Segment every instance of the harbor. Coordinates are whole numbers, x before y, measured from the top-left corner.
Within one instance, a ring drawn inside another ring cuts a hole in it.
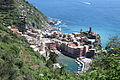
[[[65,64],[69,66],[64,66],[66,67],[65,69],[72,72],[80,71],[84,72],[85,71],[89,69],[87,69],[83,71],[81,70],[84,65],[88,61],[85,61],[81,60],[81,57],[89,58],[93,58],[96,53],[97,50],[101,47],[100,44],[100,39],[98,34],[92,31],[92,30],[91,26],[88,31],[84,32],[82,32],[76,33],[65,34],[58,31],[54,30],[54,28],[42,29],[43,30],[31,28],[26,26],[26,32],[24,33],[19,32],[19,30],[14,26],[10,27],[8,27],[12,32],[20,36],[24,36],[27,40],[31,48],[33,48],[33,50],[38,52],[48,60],[49,59],[50,51],[54,51],[53,52],[57,51],[61,53],[62,54],[59,54],[58,62],[63,65]],[[79,61],[78,59],[79,57]],[[81,63],[82,62],[84,63]]]

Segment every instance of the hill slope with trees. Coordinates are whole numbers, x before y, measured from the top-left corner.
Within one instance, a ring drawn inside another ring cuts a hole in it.
[[[9,26],[12,25],[16,25],[16,27],[18,27],[20,31],[24,32],[25,30],[25,26],[28,25],[26,26],[31,26],[37,28],[49,27],[50,26],[47,22],[47,17],[44,15],[33,6],[26,1],[24,0],[0,0],[0,24],[3,25]]]

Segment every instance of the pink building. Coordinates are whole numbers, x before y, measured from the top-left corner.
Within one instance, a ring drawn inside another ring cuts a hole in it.
[[[74,50],[74,55],[75,53],[76,57],[81,57],[83,54],[84,46],[79,46],[78,48]]]
[[[86,54],[89,50],[89,46],[87,45],[81,46],[77,46],[75,43],[71,42],[72,43],[64,44],[66,43],[61,44],[61,47],[60,47],[62,51],[63,51],[67,52],[65,54],[72,57],[76,58],[79,57],[87,55]]]
[[[57,50],[57,44],[55,43],[46,43],[46,47],[50,50]]]

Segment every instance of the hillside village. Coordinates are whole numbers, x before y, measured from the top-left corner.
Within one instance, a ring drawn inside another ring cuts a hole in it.
[[[82,72],[84,72],[88,70],[91,63],[92,63],[91,59],[88,58],[93,58],[96,53],[97,49],[101,47],[100,44],[100,39],[99,35],[92,31],[92,28],[90,27],[89,31],[83,32],[82,31],[78,33],[64,34],[58,31],[54,31],[53,29],[55,28],[41,30],[39,29],[35,29],[28,27],[26,27],[26,32],[23,33],[18,30],[15,26],[11,26],[13,27],[8,27],[12,32],[19,36],[24,36],[27,40],[31,48],[33,48],[33,50],[39,52],[41,56],[42,54],[47,60],[49,59],[50,51],[56,52],[55,53],[59,51],[60,52],[61,52],[65,55],[76,59],[76,62],[80,65],[82,64],[84,67],[81,69],[79,66],[78,71],[80,74],[82,70]],[[57,67],[57,68],[61,68],[61,66],[57,63],[53,65]],[[85,58],[82,57],[87,57]]]
[[[14,6],[13,11],[15,7],[18,8],[19,11],[15,11],[17,12],[21,12],[19,13],[23,16],[18,16],[16,17],[20,19],[14,19],[20,21],[21,21],[19,25],[16,25],[16,22],[12,22],[13,23],[15,24],[12,24],[17,26],[7,27],[14,33],[18,35],[25,36],[28,41],[28,42],[32,48],[36,51],[41,52],[39,53],[44,55],[45,56],[49,56],[44,54],[48,50],[57,50],[62,52],[66,52],[65,55],[75,58],[83,56],[91,57],[95,54],[96,48],[96,46],[100,45],[99,36],[91,30],[93,29],[91,27],[90,30],[86,32],[83,32],[81,31],[78,33],[65,34],[61,33],[58,31],[56,31],[57,29],[49,26],[51,25],[48,24],[56,24],[57,22],[53,20],[47,20],[47,17],[41,15],[44,15],[40,12],[34,7],[27,2],[24,3],[22,0],[17,0],[19,1],[11,1],[13,2],[8,5],[14,4]],[[38,29],[30,28],[29,26],[38,26],[38,27],[42,26],[41,29],[44,25],[45,26],[42,30]],[[35,14],[35,16],[41,16],[39,18],[39,19],[30,15]],[[31,22],[28,27],[27,25],[24,25],[30,23],[27,21],[31,21],[32,18],[32,22]],[[5,6],[6,6],[7,2],[4,4],[0,3]],[[10,20],[6,22],[11,22]],[[34,23],[37,22],[40,24]],[[22,31],[22,32],[19,32],[19,30]],[[9,8],[8,6],[8,10],[10,10]],[[15,6],[16,4],[17,6],[17,7]],[[4,23],[2,22],[1,22],[2,24]],[[23,31],[25,33],[22,33]],[[37,21],[41,21],[39,22]],[[10,24],[12,23],[8,23]],[[25,4],[27,5],[24,5]],[[39,15],[38,14],[39,12]],[[28,23],[25,23],[26,22]],[[18,27],[19,26],[21,27]],[[23,30],[20,30],[21,29]]]
[[[47,53],[48,50],[53,50],[53,51],[57,50],[63,52],[63,53],[66,52],[65,55],[75,58],[85,56],[89,58],[93,57],[96,52],[96,46],[99,45],[100,45],[100,40],[99,42],[98,33],[97,35],[94,31],[93,33],[91,27],[90,30],[86,32],[74,33],[68,34],[64,34],[60,32],[56,31],[45,30],[43,31],[38,29],[26,28],[26,32],[23,34],[20,32],[19,31],[16,27],[12,27],[10,28],[9,26],[9,29],[15,33],[15,34],[25,36],[28,41],[28,43],[31,45],[29,46],[35,50],[33,51],[37,51],[42,55],[46,56],[46,57],[50,55],[48,54]]]

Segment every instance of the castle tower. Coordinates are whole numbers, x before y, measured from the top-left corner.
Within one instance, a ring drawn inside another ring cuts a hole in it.
[[[93,32],[92,31],[92,27],[89,28],[89,33]]]

